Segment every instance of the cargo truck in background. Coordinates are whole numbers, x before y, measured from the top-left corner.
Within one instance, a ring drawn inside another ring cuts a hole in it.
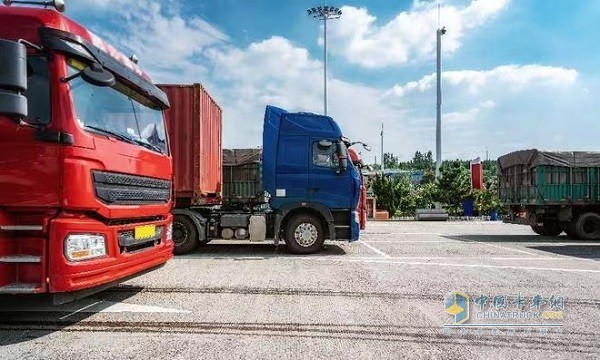
[[[136,64],[81,26],[54,10],[31,7],[0,6],[0,294],[53,294],[56,304],[72,300],[161,265],[172,257],[172,165],[162,111],[169,106],[167,97]],[[62,2],[56,1],[57,10],[63,8]],[[47,8],[48,2],[39,4]]]
[[[276,243],[283,239],[291,252],[304,254],[318,252],[326,239],[354,241],[358,239],[360,228],[360,214],[361,178],[358,167],[349,160],[348,141],[335,121],[330,117],[307,113],[291,113],[277,107],[267,106],[264,115],[262,152],[260,166],[263,200],[237,201],[223,198],[222,148],[221,144],[222,128],[221,110],[201,85],[164,84],[159,86],[168,96],[171,106],[166,112],[168,133],[171,140],[175,177],[174,237],[176,254],[186,253],[214,239],[262,241],[272,240]]]
[[[568,237],[575,239],[594,240],[600,239],[600,153],[577,151],[552,152],[532,149],[513,152],[502,156],[498,160],[500,175],[499,194],[501,202],[510,209],[506,222],[530,225],[533,231],[540,235],[557,236],[564,231]]]

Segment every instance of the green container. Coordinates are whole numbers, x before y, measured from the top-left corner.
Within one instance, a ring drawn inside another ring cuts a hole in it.
[[[261,168],[261,163],[253,163],[244,165],[232,166],[223,165],[223,201],[229,203],[266,202],[262,185]]]
[[[504,155],[498,159],[500,171],[500,185],[499,190],[500,200],[506,205],[560,205],[593,204],[600,202],[600,153],[594,152],[551,152],[535,150],[524,150]]]
[[[222,197],[224,203],[261,203],[266,202],[266,199],[262,184],[262,150],[259,148],[249,148],[245,149],[223,149],[222,158],[223,178]]]

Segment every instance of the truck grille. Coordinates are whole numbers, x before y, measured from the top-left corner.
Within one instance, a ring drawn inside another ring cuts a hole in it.
[[[97,198],[108,204],[123,205],[133,205],[146,204],[165,203],[169,201],[171,196],[171,183],[170,181],[146,177],[117,173],[98,171],[92,171],[93,182]]]

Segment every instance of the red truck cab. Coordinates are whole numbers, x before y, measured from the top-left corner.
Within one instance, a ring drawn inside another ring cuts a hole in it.
[[[63,294],[54,300],[61,303],[163,264],[172,257],[172,165],[163,113],[169,104],[166,96],[135,63],[83,27],[54,10],[26,7],[0,6],[0,68],[5,71],[0,72],[0,294],[46,293]]]

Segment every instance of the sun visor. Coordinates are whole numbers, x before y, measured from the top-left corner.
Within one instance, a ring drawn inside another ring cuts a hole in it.
[[[169,107],[169,102],[166,94],[156,86],[113,57],[92,44],[80,36],[60,30],[44,27],[40,29],[40,36],[43,46],[53,50],[67,53],[72,56],[89,61],[95,61],[114,74],[121,81],[142,95],[151,99],[160,108],[164,109]]]

